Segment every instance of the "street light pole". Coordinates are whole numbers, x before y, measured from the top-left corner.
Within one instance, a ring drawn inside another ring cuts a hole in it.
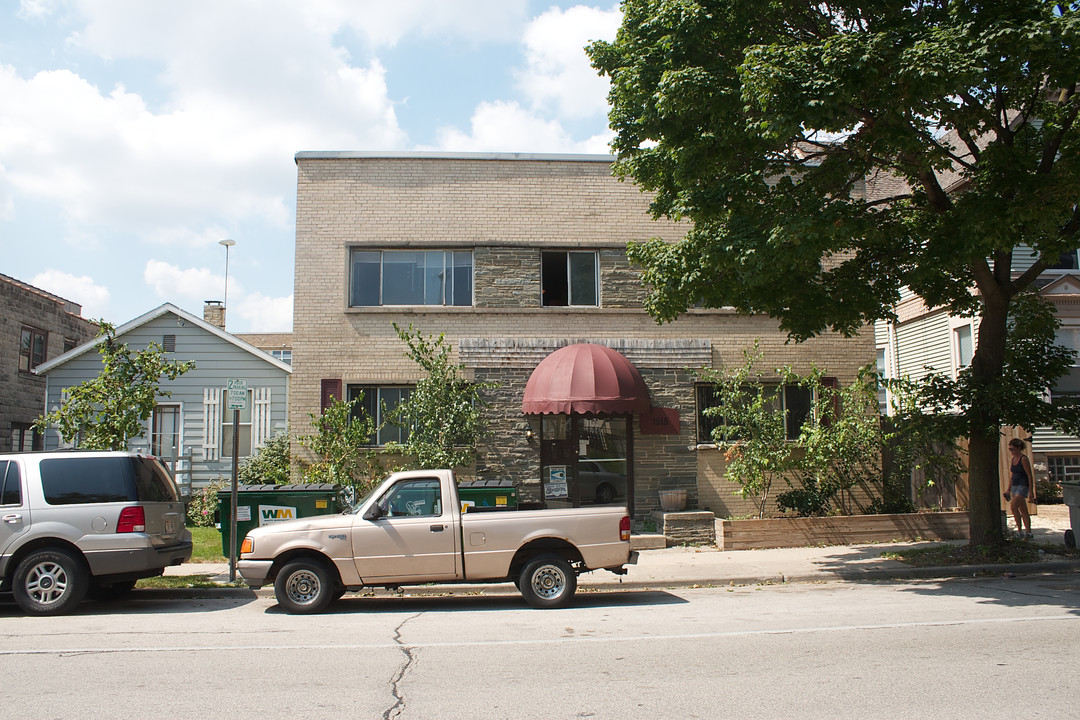
[[[222,307],[223,305],[223,312],[222,323],[225,324],[225,316],[227,312],[227,299],[228,277],[229,249],[236,244],[236,241],[229,239],[222,239],[218,243],[226,248],[225,278],[224,293]]]

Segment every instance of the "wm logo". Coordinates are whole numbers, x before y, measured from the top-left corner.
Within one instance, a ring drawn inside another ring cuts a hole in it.
[[[271,506],[259,505],[259,524],[264,525],[277,522],[292,520],[297,518],[296,507],[280,506]]]

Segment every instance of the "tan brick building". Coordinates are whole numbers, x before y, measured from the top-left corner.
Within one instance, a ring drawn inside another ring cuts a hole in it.
[[[419,373],[390,324],[413,325],[426,335],[444,334],[473,378],[499,384],[490,394],[490,435],[483,443],[475,472],[479,479],[513,480],[523,501],[559,505],[613,501],[630,505],[638,518],[658,507],[658,489],[687,489],[690,506],[728,516],[750,512],[723,476],[723,457],[698,434],[699,401],[705,402],[692,369],[742,364],[744,350],[759,339],[768,366],[787,364],[804,371],[814,364],[847,383],[860,366],[875,361],[873,334],[851,340],[829,335],[800,345],[789,344],[774,320],[722,310],[692,310],[672,324],[659,325],[642,310],[643,289],[624,252],[628,241],[659,237],[674,242],[684,236],[687,226],[649,218],[647,197],[634,184],[613,179],[609,156],[489,154],[304,152],[296,154],[298,173],[293,362],[290,420],[293,433],[309,433],[308,412],[318,412],[324,394],[350,397],[362,389],[369,409],[403,398]],[[580,342],[613,348],[634,366],[647,387],[650,412],[629,414],[525,415],[521,409],[526,385],[540,362],[559,349]]]

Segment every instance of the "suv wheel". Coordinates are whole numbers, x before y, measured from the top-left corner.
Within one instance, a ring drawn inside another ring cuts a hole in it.
[[[20,562],[15,572],[13,582],[13,592],[16,603],[29,615],[50,615],[70,612],[81,602],[87,593],[89,581],[88,573],[79,559],[67,550],[56,548],[46,548],[33,552]]]

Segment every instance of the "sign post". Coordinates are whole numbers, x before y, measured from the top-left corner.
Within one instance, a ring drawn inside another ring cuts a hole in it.
[[[233,411],[232,429],[231,508],[229,523],[230,540],[229,547],[229,577],[230,583],[235,582],[236,576],[237,547],[238,473],[239,431],[239,421],[240,411],[247,407],[247,378],[229,378],[227,392],[227,408]]]

